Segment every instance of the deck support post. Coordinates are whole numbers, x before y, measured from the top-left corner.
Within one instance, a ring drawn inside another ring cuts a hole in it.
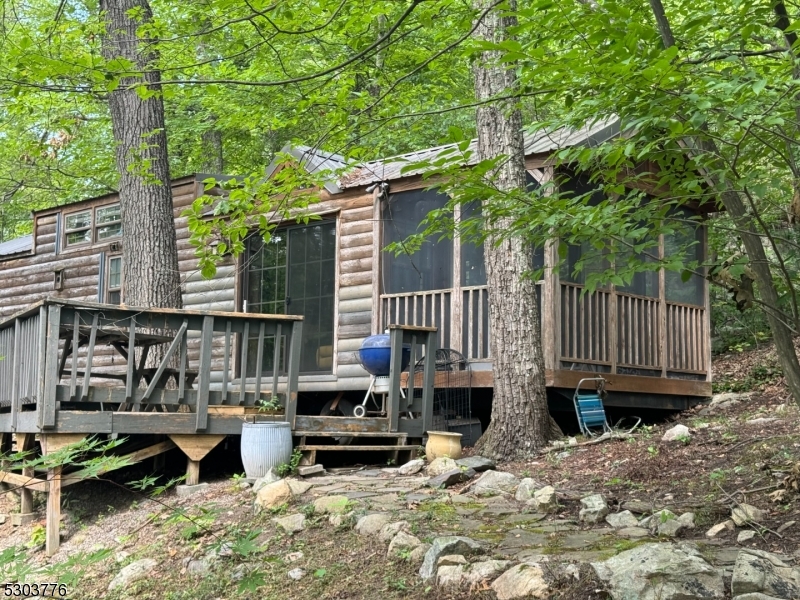
[[[46,552],[48,556],[52,556],[58,551],[60,544],[61,495],[61,488],[62,466],[58,465],[48,470],[47,480],[48,480],[48,489],[46,519]]]
[[[185,434],[174,434],[169,437],[182,451],[187,457],[186,485],[197,485],[199,482],[200,470],[200,461],[227,436],[223,435]]]
[[[25,487],[20,487],[20,494],[21,498],[20,507],[20,514],[28,514],[33,512],[33,491]],[[18,452],[27,452],[33,449],[35,441],[35,434],[31,433],[18,433],[16,436]],[[21,471],[23,476],[33,478],[36,476],[33,468],[25,468]]]
[[[191,486],[198,485],[200,481],[200,461],[192,460],[191,458],[187,458],[186,485]]]

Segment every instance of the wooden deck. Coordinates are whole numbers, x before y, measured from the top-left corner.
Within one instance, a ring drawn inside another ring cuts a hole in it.
[[[45,455],[93,436],[124,439],[120,451],[126,465],[153,457],[177,447],[187,456],[187,484],[199,483],[199,462],[228,435],[241,435],[243,423],[257,412],[261,399],[277,400],[284,410],[278,418],[291,424],[303,450],[313,457],[317,449],[329,450],[328,444],[306,444],[306,438],[349,436],[394,438],[391,451],[402,451],[408,439],[421,439],[431,422],[436,328],[392,326],[391,341],[394,357],[385,414],[360,418],[297,415],[299,366],[303,317],[188,310],[135,308],[48,298],[0,323],[0,455],[10,451],[14,434],[18,451],[34,450],[37,438]],[[40,473],[0,465],[0,482],[20,489],[22,513],[32,513],[32,491],[48,492],[47,550],[50,555],[57,550],[61,489],[88,477],[88,471],[61,464]],[[422,379],[400,395],[402,346],[411,345],[412,364],[425,357]],[[215,347],[223,357],[221,383],[212,385],[212,355]],[[99,346],[114,348],[114,369],[94,360]],[[422,386],[422,396],[415,399],[414,388]]]

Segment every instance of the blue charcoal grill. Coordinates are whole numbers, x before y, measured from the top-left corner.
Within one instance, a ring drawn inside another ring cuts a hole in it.
[[[592,429],[602,429],[602,433],[610,433],[611,429],[607,421],[602,398],[605,394],[604,385],[605,387],[605,378],[586,378],[580,380],[573,396],[573,400],[580,429],[583,434],[590,437],[597,434]],[[596,392],[581,393],[580,389],[582,384],[587,381],[592,381],[596,382]]]
[[[379,414],[385,414],[385,400],[390,388],[391,350],[390,337],[387,333],[366,337],[359,350],[359,361],[362,366],[371,376],[371,381],[363,402],[354,408],[353,413],[355,417],[363,417],[367,415],[367,403],[371,398]],[[409,365],[411,354],[411,344],[404,344],[402,352],[401,371],[405,370]],[[380,405],[375,397],[376,393],[381,396]],[[401,388],[401,395],[405,398],[404,394]]]

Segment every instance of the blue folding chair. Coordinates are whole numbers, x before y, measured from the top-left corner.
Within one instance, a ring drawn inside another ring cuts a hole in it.
[[[580,380],[573,396],[573,400],[580,429],[583,434],[592,437],[600,432],[592,430],[602,429],[602,433],[611,433],[612,430],[607,421],[602,399],[604,392],[605,378],[586,378]],[[581,385],[587,381],[593,381],[597,382],[596,391],[589,393],[581,393]]]

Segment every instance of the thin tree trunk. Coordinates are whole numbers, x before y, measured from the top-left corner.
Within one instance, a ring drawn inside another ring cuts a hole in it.
[[[218,175],[224,173],[223,149],[223,144],[222,131],[213,126],[202,134],[202,143],[203,159],[202,172],[207,174]],[[208,120],[213,123],[216,120],[212,117]]]
[[[745,203],[740,193],[732,187],[731,182],[727,181],[721,195],[722,203],[738,229],[765,307],[766,314],[786,383],[796,403],[800,406],[800,364],[795,350],[790,326],[779,309],[777,292],[766,253],[752,217],[748,213]],[[663,44],[668,48],[675,44],[672,34],[664,35],[662,28],[664,24],[669,33],[669,22],[660,0],[651,0],[651,5],[662,36]],[[690,149],[696,149],[717,157],[722,155],[712,139],[701,140],[688,139],[684,141]],[[720,181],[714,181],[715,188],[720,185]],[[790,280],[787,285],[793,285]]]
[[[490,425],[477,444],[477,452],[500,459],[511,459],[529,456],[548,442],[552,435],[551,422],[547,406],[539,314],[536,299],[536,286],[532,278],[522,276],[532,271],[532,248],[524,239],[490,236],[485,243],[485,265],[489,295],[489,325],[491,333],[491,354],[493,358],[494,393]],[[493,184],[502,192],[525,189],[526,183],[521,112],[514,101],[505,101],[482,105],[477,111],[478,157],[482,160],[502,155],[506,158],[493,174]],[[498,52],[484,52],[474,67],[475,90],[478,101],[506,95],[518,85],[513,65],[500,64]],[[515,18],[494,9],[487,14],[474,33],[478,39],[500,42],[506,39],[507,29],[515,24]],[[475,0],[474,7],[482,12],[491,4],[492,0]],[[505,229],[503,222],[491,224],[500,230]],[[512,12],[516,4],[512,1],[508,4]]]
[[[103,39],[103,54],[107,60],[120,59],[131,62],[140,73],[123,79],[109,97],[109,103],[116,149],[116,163],[121,177],[119,189],[123,228],[124,298],[126,305],[147,307],[182,307],[178,262],[163,102],[160,84],[160,73],[152,67],[156,55],[145,47],[150,40],[140,39],[137,34],[138,27],[153,20],[148,0],[101,0],[100,7],[106,18],[106,34]],[[147,97],[143,98],[132,86],[142,83],[147,86]]]

